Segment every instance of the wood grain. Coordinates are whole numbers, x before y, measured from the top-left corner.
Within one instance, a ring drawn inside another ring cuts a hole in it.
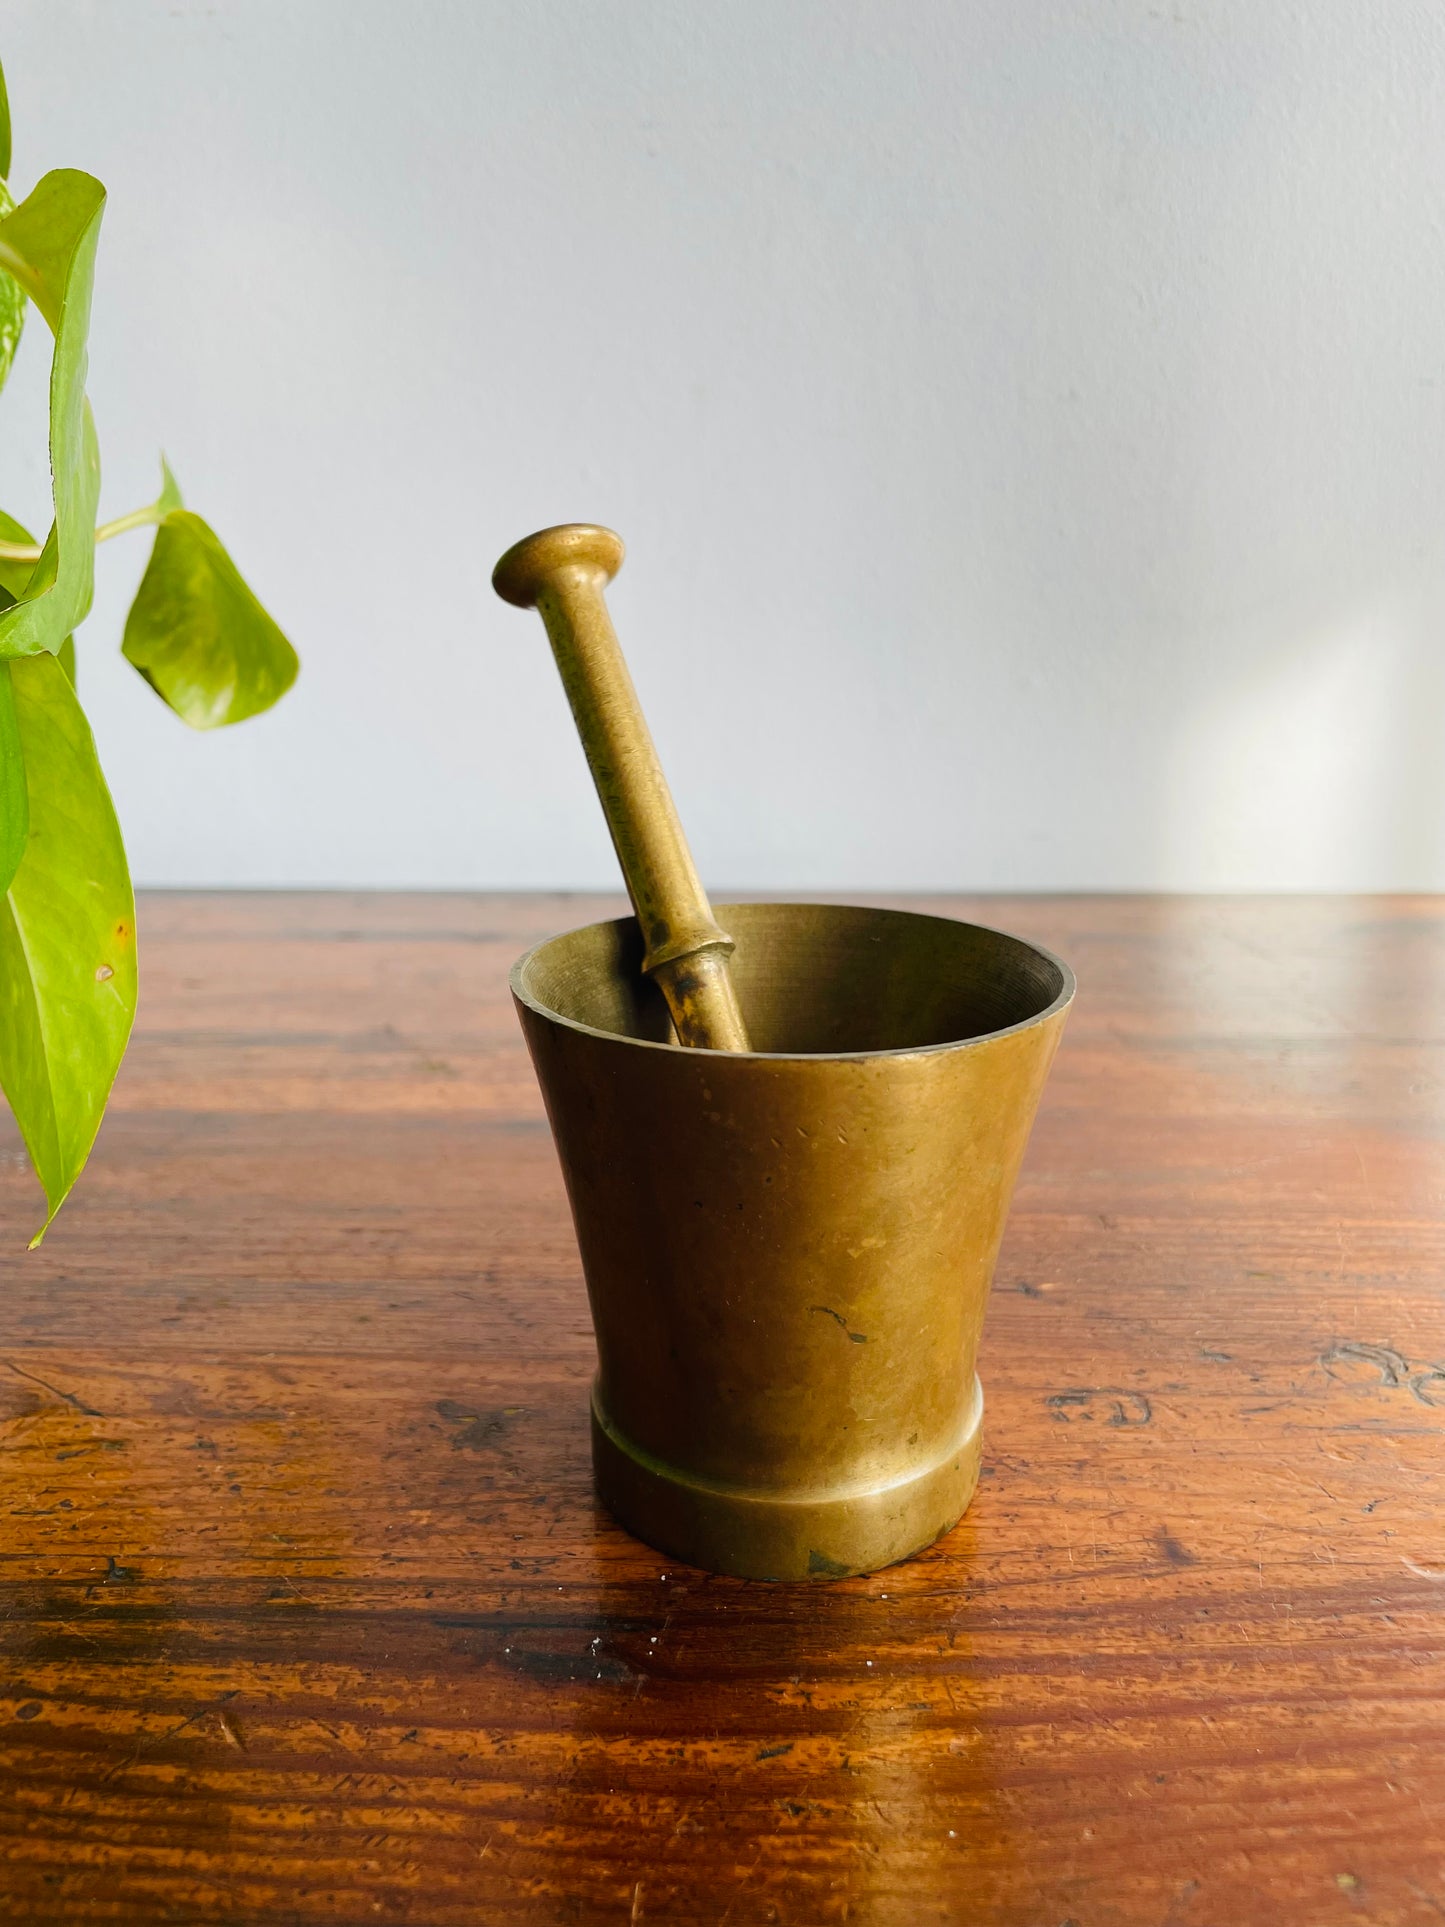
[[[154,896],[143,905],[144,1003],[136,1040],[92,1168],[39,1254],[22,1253],[40,1206],[11,1131],[0,1137],[0,1919],[18,1922],[426,1923],[994,1923],[998,1927],[1308,1927],[1445,1920],[1444,1110],[1445,906],[1432,900],[951,899],[929,904],[1041,938],[1074,964],[1082,990],[1030,1152],[997,1279],[985,1346],[986,1478],[964,1525],[909,1566],[828,1587],[751,1586],[669,1566],[600,1516],[589,1491],[585,1394],[592,1348],[574,1248],[544,1120],[505,993],[506,966],[535,937],[615,909],[601,898]]]

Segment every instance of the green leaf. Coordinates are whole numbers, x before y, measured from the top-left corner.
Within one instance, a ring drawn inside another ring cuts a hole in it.
[[[162,520],[173,511],[184,507],[183,497],[177,481],[163,454],[161,458],[162,478],[162,490],[155,506]]]
[[[11,167],[12,154],[11,123],[7,89],[2,65],[0,67],[0,179],[8,180]]]
[[[106,195],[99,181],[71,169],[47,174],[22,204],[0,221],[0,269],[10,274],[39,309],[55,335],[50,384],[50,449],[55,520],[43,552],[12,606],[0,612],[0,658],[55,651],[90,609],[93,587],[95,513],[99,494],[99,458],[93,421],[85,395],[86,347],[96,248]]]
[[[8,607],[22,593],[36,566],[33,562],[18,561],[0,556],[0,607]],[[34,546],[34,539],[29,530],[12,517],[0,509],[0,539],[13,543]]]
[[[10,606],[23,590],[34,568],[34,564],[0,556],[0,609]],[[0,509],[0,540],[34,546],[34,539],[28,529]],[[57,653],[71,683],[75,685],[75,651],[73,634],[64,639]],[[0,865],[0,888],[4,887],[6,878]]]
[[[29,830],[29,816],[23,753],[8,664],[0,663],[0,888],[8,889],[26,850]]]
[[[26,296],[13,276],[0,269],[0,388],[6,380],[23,331],[26,303]],[[0,179],[0,220],[9,215],[14,210],[14,200],[4,182]],[[0,75],[0,99],[3,99],[3,75]]]
[[[136,1004],[136,954],[133,893],[120,834],[88,724],[59,662],[45,654],[0,665],[11,691],[24,759],[29,809],[29,834],[25,854],[0,905],[0,1079],[47,1197],[48,1219],[32,1243],[39,1242],[87,1160],[129,1035]]]
[[[164,700],[191,727],[205,729],[235,723],[271,707],[294,682],[300,665],[293,647],[254,596],[209,525],[189,511],[174,508],[159,525],[151,559],[126,622],[122,652]]]
[[[23,855],[28,841],[29,815],[22,748],[7,664],[0,662],[0,892],[8,888]],[[0,558],[0,607],[8,607],[31,571],[31,564]],[[29,532],[13,518],[0,510],[0,538],[18,543],[33,543]]]

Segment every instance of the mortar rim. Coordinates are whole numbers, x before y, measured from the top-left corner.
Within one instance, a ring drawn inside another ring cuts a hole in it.
[[[740,904],[720,903],[714,906],[721,919],[736,909],[768,908],[814,910],[819,908],[863,911],[875,914],[951,925],[1022,946],[1054,967],[1061,976],[1060,990],[1048,1006],[1031,1016],[999,1029],[934,1044],[847,1052],[757,1051],[739,1052],[693,1047],[681,1054],[713,1060],[819,1064],[901,1060],[938,1056],[976,1048],[1042,1025],[1070,1008],[1078,984],[1070,965],[1042,944],[998,928],[931,912],[907,910],[890,905],[855,904],[825,899],[750,899]],[[636,924],[630,913],[555,932],[532,945],[511,967],[508,982],[515,1001],[551,1024],[616,1045],[679,1055],[681,1047],[675,1043],[632,1037],[570,1018],[541,1001],[523,987],[522,976],[533,957],[553,943],[586,930]]]

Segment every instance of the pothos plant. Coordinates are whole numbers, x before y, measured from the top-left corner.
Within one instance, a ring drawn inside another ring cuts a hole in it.
[[[97,437],[85,389],[91,295],[106,190],[91,175],[70,169],[48,172],[18,206],[8,188],[11,148],[9,105],[0,71],[0,385],[6,380],[30,306],[50,330],[49,443],[53,520],[43,543],[0,510],[0,1082],[46,1196],[47,1216],[31,1245],[39,1242],[87,1161],[130,1033],[138,992],[133,891],[121,835],[89,725],[76,694],[74,630],[91,609],[95,545],[130,530],[155,528],[153,551],[125,625],[122,652],[164,703],[197,730],[233,724],[272,706],[294,681],[299,664],[292,646],[257,601],[210,527],[187,507],[165,462],[157,501],[96,527],[100,474]]]

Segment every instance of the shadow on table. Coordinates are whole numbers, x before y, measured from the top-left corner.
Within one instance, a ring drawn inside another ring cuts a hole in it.
[[[777,1920],[945,1922],[1005,1891],[1017,1903],[1024,1887],[1007,1791],[999,1785],[989,1733],[999,1694],[974,1649],[968,1573],[975,1538],[968,1521],[914,1562],[861,1579],[815,1585],[749,1583],[712,1576],[650,1556],[598,1510],[596,1526],[599,1568],[656,1566],[652,1575],[601,1580],[588,1650],[593,1677],[574,1700],[570,1760],[545,1802],[545,1836],[580,1855],[572,1892],[580,1908],[625,1900],[623,1919],[745,1923]]]

